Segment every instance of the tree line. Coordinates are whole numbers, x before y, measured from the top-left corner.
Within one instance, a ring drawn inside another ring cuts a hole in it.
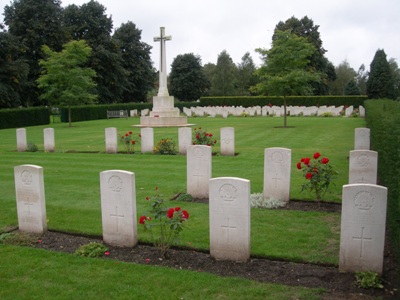
[[[150,57],[152,47],[141,41],[141,32],[131,20],[123,24],[113,32],[113,19],[105,14],[107,8],[93,0],[80,6],[72,5],[62,8],[60,0],[15,0],[4,7],[4,25],[0,25],[0,108],[27,106],[49,105],[56,99],[61,99],[61,91],[55,92],[54,87],[64,88],[69,74],[78,78],[68,62],[68,56],[74,51],[84,56],[74,68],[85,70],[89,76],[86,97],[79,95],[78,81],[68,80],[75,86],[62,96],[78,102],[94,101],[103,104],[116,103],[144,102],[156,94],[158,76]],[[395,99],[399,97],[400,71],[394,59],[387,60],[383,49],[378,49],[370,67],[370,72],[366,72],[363,64],[356,73],[345,61],[336,67],[326,58],[318,26],[308,16],[301,19],[292,17],[284,22],[279,22],[275,27],[271,49],[257,49],[263,60],[263,66],[256,67],[249,52],[245,53],[239,63],[235,64],[227,51],[223,50],[218,56],[216,64],[209,63],[202,66],[201,57],[192,53],[182,54],[173,59],[168,80],[170,93],[182,101],[194,101],[202,96],[265,95],[326,95],[349,95],[366,94],[372,98],[388,98]],[[290,80],[301,78],[293,70],[310,80],[302,83],[302,88],[293,86],[283,89],[270,84],[286,76],[296,76]],[[51,59],[61,60],[64,64],[55,69],[49,68]],[[273,51],[273,47],[283,49],[287,55],[279,58],[277,51]],[[279,72],[270,65],[274,61],[279,63]],[[58,76],[49,76],[58,69]],[[64,58],[56,53],[64,54]],[[81,47],[84,51],[77,50]],[[301,48],[303,52],[297,52]]]

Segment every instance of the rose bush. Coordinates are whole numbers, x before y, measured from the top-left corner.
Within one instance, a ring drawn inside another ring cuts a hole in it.
[[[209,133],[201,129],[203,128],[199,127],[198,129],[194,128],[195,139],[193,141],[193,145],[201,145],[214,146],[217,142],[216,138],[215,140],[212,133]]]
[[[123,145],[125,149],[126,149],[128,153],[134,153],[134,146],[139,143],[139,140],[135,140],[132,138],[132,134],[134,134],[130,131],[120,136],[120,141]],[[140,138],[140,133],[139,136]]]
[[[329,159],[326,157],[321,158],[321,154],[318,152],[314,153],[312,158],[306,157],[301,159],[301,161],[297,163],[297,169],[302,170],[304,176],[306,180],[306,183],[302,185],[302,191],[307,191],[313,193],[315,193],[318,204],[320,204],[321,199],[328,190],[330,185],[335,178],[337,173],[329,163]]]
[[[155,245],[159,248],[163,257],[165,257],[168,250],[172,245],[173,243],[178,241],[179,234],[183,230],[185,222],[189,219],[189,213],[179,207],[166,208],[162,195],[158,193],[158,189],[156,186],[156,194],[152,197],[147,196],[145,201],[152,201],[151,210],[143,215],[139,219],[139,224],[143,225],[145,230],[150,232]]]

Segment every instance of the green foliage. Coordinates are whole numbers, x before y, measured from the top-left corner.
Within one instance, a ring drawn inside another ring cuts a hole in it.
[[[250,87],[255,85],[258,83],[258,79],[256,75],[255,76],[256,67],[251,56],[249,52],[247,52],[242,58],[242,62],[238,64],[238,68],[236,84],[237,88],[237,94],[241,96],[250,95]]]
[[[213,136],[213,134],[206,131],[200,127],[197,129],[198,128],[194,128],[194,134],[193,145],[201,145],[214,146],[217,142],[217,141]]]
[[[81,67],[87,60],[91,53],[91,49],[84,40],[79,41],[72,41],[64,45],[62,52],[52,52],[48,46],[43,46],[43,52],[47,55],[46,59],[40,61],[40,64],[43,68],[42,74],[37,81],[38,87],[44,90],[41,97],[53,106],[70,106],[85,103],[85,104],[93,102],[98,97],[92,92],[96,85],[92,78],[96,76],[95,71],[89,68]],[[69,124],[71,127],[71,115],[69,112]]]
[[[33,246],[37,242],[38,236],[29,234],[24,232],[16,231],[18,232],[6,233],[0,234],[0,244],[14,245],[19,246]]]
[[[211,95],[220,96],[227,96],[236,94],[235,87],[235,80],[237,73],[237,68],[233,61],[231,57],[224,49],[218,56],[217,63],[213,71],[211,81],[211,88],[209,92]]]
[[[336,80],[330,83],[329,87],[331,95],[350,95],[345,93],[346,85],[351,81],[355,79],[356,75],[356,73],[354,69],[350,67],[350,66],[347,60],[344,60],[343,62],[338,65],[335,69],[336,76]]]
[[[189,214],[186,210],[182,210],[180,207],[170,208],[166,208],[162,195],[158,193],[158,187],[156,187],[156,194],[150,198],[147,195],[146,200],[151,202],[151,207],[150,211],[146,213],[139,218],[139,224],[143,225],[145,229],[150,232],[153,237],[153,228],[158,231],[157,237],[153,238],[155,244],[160,250],[163,257],[165,257],[166,253],[171,246],[178,241],[179,234],[180,234],[184,227],[184,223],[189,219]]]
[[[181,195],[180,193],[176,200],[178,201],[182,201],[191,202],[193,201],[193,196],[190,194],[185,193],[181,193]]]
[[[172,139],[168,138],[163,138],[158,142],[154,148],[154,151],[152,151],[156,154],[169,155],[174,155],[177,153],[175,147],[175,143]]]
[[[268,198],[264,198],[264,197],[263,193],[255,193],[250,195],[250,206],[254,208],[260,208],[271,209],[284,207],[286,205],[285,201],[284,201],[280,199]]]
[[[91,258],[98,257],[102,257],[104,254],[108,249],[107,247],[99,243],[95,242],[89,242],[91,243],[87,244],[81,246],[76,250],[74,254],[78,256],[91,257]]]
[[[386,58],[386,55],[383,49],[376,50],[376,52],[372,62],[371,61],[369,76],[367,82],[367,94],[369,98],[379,99],[386,98],[393,99],[395,98],[394,79],[390,66]]]
[[[318,159],[322,156],[319,152],[315,152],[312,158],[306,157],[301,159],[301,161],[297,163],[297,169],[302,170],[304,176],[307,181],[305,184],[302,184],[302,191],[306,191],[310,193],[315,193],[316,199],[319,204],[321,199],[328,190],[330,185],[335,178],[337,173],[329,163],[329,159],[325,157]]]
[[[171,68],[171,72],[169,76],[170,88],[171,94],[178,98],[181,101],[194,101],[200,98],[204,94],[205,90],[209,88],[210,83],[204,74],[202,69],[201,60],[200,56],[196,56],[192,53],[187,54],[178,55],[172,63]]]
[[[134,153],[134,149],[135,145],[139,143],[140,140],[138,139],[133,139],[132,136],[133,135],[132,131],[130,131],[120,136],[120,142],[121,142],[128,153]],[[140,135],[139,136],[140,138]]]
[[[38,147],[35,143],[29,142],[28,141],[27,146],[26,152],[36,152],[38,151]]]
[[[0,129],[9,128],[14,128],[31,126],[40,125],[45,125],[50,123],[50,116],[49,109],[44,107],[40,107],[38,108],[32,108],[10,109],[6,109],[0,110]]]
[[[353,79],[352,79],[345,85],[345,89],[344,91],[345,95],[360,95],[360,90],[358,86],[357,85],[356,81]]]
[[[365,289],[372,288],[383,289],[382,279],[378,273],[374,272],[357,272],[355,273],[356,281],[357,285]]]

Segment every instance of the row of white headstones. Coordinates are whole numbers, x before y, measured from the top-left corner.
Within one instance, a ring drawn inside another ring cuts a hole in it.
[[[387,188],[376,185],[377,161],[377,152],[364,149],[350,151],[349,184],[343,186],[339,267],[343,271],[373,271],[382,274],[387,202]],[[196,198],[209,198],[210,248],[211,257],[220,260],[247,261],[250,257],[250,181],[242,178],[230,177],[211,178],[211,146],[193,145],[188,147],[187,156],[187,192]],[[101,207],[102,215],[103,237],[105,243],[116,246],[133,247],[139,242],[137,234],[135,174],[124,170],[108,170],[100,173]],[[21,165],[14,168],[19,229],[27,232],[44,233],[47,229],[43,171],[42,167],[33,165]],[[264,197],[289,201],[290,185],[291,150],[283,148],[267,148],[265,152]],[[356,147],[369,145],[369,128],[356,128],[355,143]]]

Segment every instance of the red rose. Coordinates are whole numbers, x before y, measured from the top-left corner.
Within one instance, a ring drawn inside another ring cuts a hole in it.
[[[210,133],[210,134],[207,135],[210,137],[212,137],[214,135]]]
[[[189,218],[189,214],[186,210],[182,210],[182,218],[184,219],[188,219]]]
[[[170,218],[172,218],[174,214],[175,211],[174,208],[170,208],[167,213],[167,217]]]
[[[150,199],[149,196],[146,196],[146,200],[148,201]]]
[[[145,224],[146,216],[144,216],[144,215],[140,217],[139,222],[141,224]]]
[[[323,164],[327,164],[329,161],[329,159],[327,158],[322,158],[321,163]]]
[[[217,142],[217,140],[214,140],[214,144],[218,143]]]
[[[128,134],[127,132],[125,135],[126,137],[130,135]]]
[[[129,134],[131,135],[132,133],[130,130]]]
[[[135,141],[133,140],[131,142],[133,146],[135,143]]]
[[[310,180],[313,176],[313,174],[309,172],[310,173],[308,173],[305,175],[306,179]]]
[[[209,144],[207,144],[207,146],[212,146]]]
[[[304,162],[303,160],[304,164],[309,165],[310,161],[310,158],[309,159],[308,157],[304,158]]]
[[[299,161],[304,162],[304,159],[306,158],[301,158],[301,160]]]
[[[178,211],[182,208],[179,207],[175,207],[175,211]]]
[[[318,159],[321,155],[319,152],[315,152],[317,153],[314,153],[313,157],[315,158],[313,159]]]
[[[200,135],[198,134],[196,134],[196,139],[199,139],[200,137]]]
[[[299,162],[297,163],[297,167],[299,170],[303,167],[301,167],[301,162]]]

